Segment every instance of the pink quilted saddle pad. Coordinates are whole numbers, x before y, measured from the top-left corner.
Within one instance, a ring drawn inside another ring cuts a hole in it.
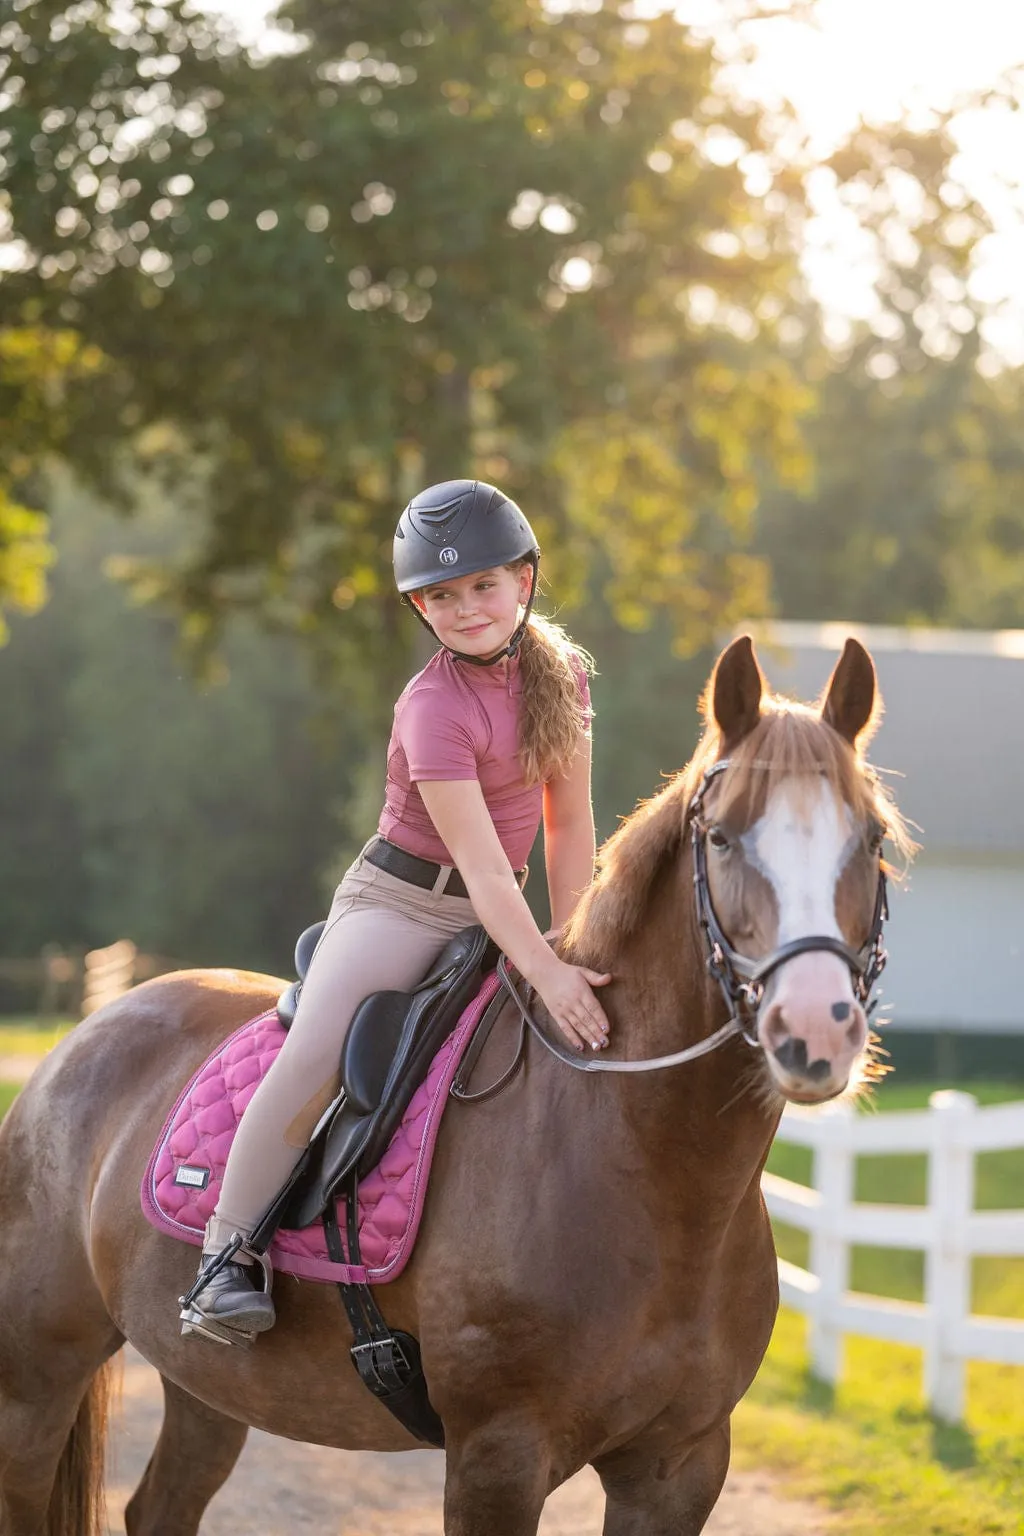
[[[377,1167],[360,1183],[359,1198],[361,1265],[335,1263],[328,1256],[322,1226],[318,1223],[299,1231],[279,1230],[268,1254],[276,1270],[314,1281],[380,1284],[396,1278],[409,1260],[421,1220],[429,1170],[441,1118],[458,1065],[476,1025],[498,988],[497,976],[491,975],[439,1050]],[[160,1231],[199,1246],[218,1197],[227,1154],[242,1113],[286,1038],[273,1009],[243,1025],[217,1048],[183,1089],[162,1130],[142,1180],[141,1199],[145,1217]],[[345,1213],[339,1208],[338,1219],[344,1242]]]

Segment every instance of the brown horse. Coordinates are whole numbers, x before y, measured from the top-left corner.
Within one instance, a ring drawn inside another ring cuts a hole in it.
[[[863,1072],[868,1038],[864,1002],[880,956],[882,833],[900,837],[900,819],[860,755],[877,707],[873,663],[858,643],[848,642],[820,708],[767,698],[749,639],[724,652],[709,686],[705,735],[692,764],[628,819],[604,849],[600,873],[561,942],[564,954],[615,974],[604,994],[616,1055],[631,1065],[719,1038],[717,1049],[652,1072],[573,1072],[530,1037],[525,1067],[502,1094],[479,1106],[448,1108],[418,1249],[402,1277],[377,1292],[389,1323],[420,1338],[427,1383],[446,1435],[445,1531],[450,1536],[531,1536],[551,1489],[590,1463],[606,1489],[605,1536],[694,1536],[703,1529],[727,1474],[731,1413],[758,1370],[777,1312],[777,1263],[758,1182],[785,1098],[814,1103],[840,1093]],[[167,1408],[159,1440],[125,1517],[131,1536],[188,1536],[234,1465],[250,1425],[322,1446],[399,1451],[416,1444],[360,1382],[348,1360],[349,1328],[332,1287],[281,1278],[278,1325],[249,1350],[180,1338],[177,1298],[194,1276],[196,1251],[149,1228],[139,1209],[139,1179],[160,1126],[181,1087],[219,1040],[272,1002],[283,984],[265,976],[217,971],[180,973],[145,984],[80,1025],[39,1067],[0,1130],[0,1531],[3,1536],[91,1536],[97,1529],[107,1364],[127,1338],[162,1374]],[[510,1003],[480,1058],[478,1084],[505,1064],[515,1021]]]

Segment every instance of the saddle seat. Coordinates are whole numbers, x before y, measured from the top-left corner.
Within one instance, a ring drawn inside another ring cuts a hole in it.
[[[299,1165],[252,1236],[250,1247],[262,1252],[279,1227],[301,1229],[319,1219],[348,1176],[362,1177],[379,1162],[435,1055],[482,984],[484,976],[496,963],[498,951],[482,927],[475,925],[461,931],[449,941],[424,979],[410,992],[382,991],[371,994],[358,1007],[343,1042],[340,1066],[341,1087],[337,1097],[325,1112]],[[278,1014],[285,1030],[293,1022],[303,980],[324,927],[322,922],[304,931],[296,944],[297,979],[279,999]]]

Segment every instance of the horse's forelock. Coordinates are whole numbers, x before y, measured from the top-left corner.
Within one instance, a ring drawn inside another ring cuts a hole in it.
[[[783,778],[806,784],[810,794],[824,777],[838,803],[847,805],[861,823],[877,817],[903,858],[908,860],[915,847],[897,806],[875,771],[864,759],[862,746],[856,750],[811,707],[775,695],[767,700],[757,726],[730,754],[731,769],[723,776],[715,813],[727,818],[731,813],[748,826],[762,814],[770,792]]]

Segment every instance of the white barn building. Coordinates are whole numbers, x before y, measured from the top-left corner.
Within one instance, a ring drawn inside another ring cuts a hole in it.
[[[887,942],[891,960],[881,982],[888,1031],[934,1033],[947,1043],[963,1034],[999,1036],[1001,1064],[1024,1075],[1024,631],[972,632],[884,628],[843,623],[780,623],[757,627],[758,655],[772,687],[780,693],[811,700],[821,692],[847,635],[854,634],[874,656],[886,714],[868,756],[885,774],[921,848],[903,888],[893,888]],[[970,1070],[969,1042],[956,1040],[955,1058],[961,1074]]]

